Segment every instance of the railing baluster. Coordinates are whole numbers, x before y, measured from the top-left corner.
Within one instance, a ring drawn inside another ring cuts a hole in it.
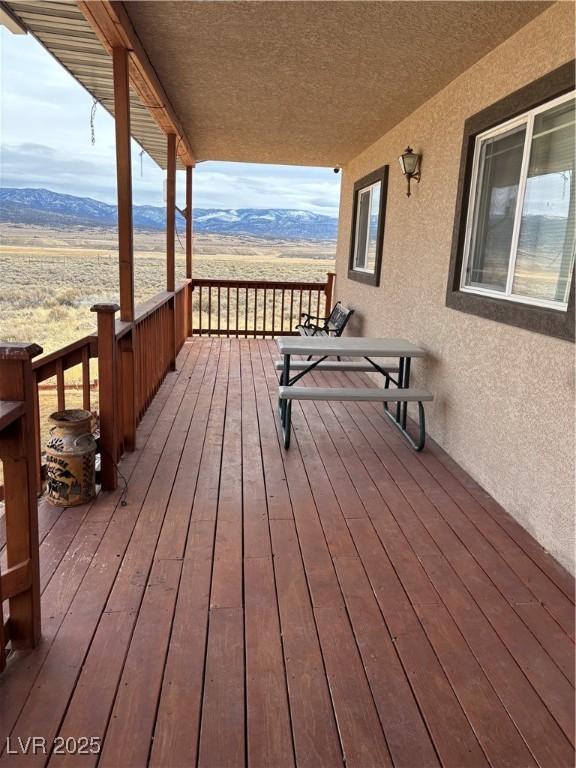
[[[89,348],[85,346],[82,350],[82,396],[83,408],[89,412],[91,409],[90,378],[90,365]]]
[[[217,329],[219,336],[222,329],[221,328],[221,288],[218,284],[217,291]]]
[[[57,399],[58,409],[60,411],[65,410],[65,390],[64,373],[63,362],[60,358],[56,364]]]
[[[285,302],[285,288],[281,288],[281,333],[285,332],[284,331],[284,324]]]
[[[230,336],[230,288],[231,287],[227,286],[226,310],[226,318],[227,316],[226,322],[227,338],[231,337]]]
[[[263,293],[263,326],[262,330],[264,339],[266,336],[266,325],[267,303],[267,290],[268,289],[264,288]]]
[[[245,313],[244,334],[244,338],[248,338],[248,295],[249,297],[248,291],[248,287],[246,287],[245,292]]]
[[[273,295],[272,304],[272,336],[274,337],[275,333],[275,329],[276,325],[275,325],[276,303],[276,290],[274,287],[272,290]]]
[[[254,338],[257,338],[257,328],[258,324],[257,320],[258,314],[257,315],[258,295],[258,289],[256,286],[254,289],[254,316],[253,321],[254,319],[253,326]]]
[[[212,327],[212,288],[213,287],[209,286],[208,291],[208,330],[210,335]]]
[[[198,307],[199,305],[198,313],[199,321],[198,325],[199,329],[199,334],[201,337],[202,333],[202,286],[200,286],[199,289],[199,302]]]
[[[235,321],[236,338],[238,338],[239,334],[239,288],[237,285],[236,290],[236,308],[235,313],[236,323]]]
[[[33,388],[34,392],[33,397],[33,408],[34,422],[35,442],[37,486],[38,493],[42,493],[42,452],[41,437],[40,414],[40,408],[38,384],[38,375],[35,370],[33,373]]]

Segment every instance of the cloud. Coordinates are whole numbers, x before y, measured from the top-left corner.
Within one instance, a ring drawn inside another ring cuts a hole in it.
[[[97,108],[94,122],[95,144],[91,142],[90,116],[93,99],[32,36],[14,36],[0,27],[2,102],[1,106],[2,140],[0,147],[0,181],[3,186],[47,188],[58,192],[95,198],[109,203],[116,202],[116,186],[114,120],[101,106]],[[297,208],[337,216],[340,176],[336,176],[331,169],[221,162],[205,162],[196,166],[194,180],[194,206],[206,208]],[[132,141],[133,197],[135,204],[162,205],[164,172],[145,154],[141,159],[139,146]],[[178,172],[177,199],[184,206],[184,173]]]

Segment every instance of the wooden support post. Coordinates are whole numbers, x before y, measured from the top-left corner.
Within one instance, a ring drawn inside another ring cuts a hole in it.
[[[167,204],[166,259],[167,273],[166,288],[168,292],[175,292],[175,210],[176,154],[176,135],[170,132],[167,136]],[[169,303],[171,315],[170,331],[171,337],[169,341],[171,353],[170,371],[176,369],[176,316],[175,295]]]
[[[186,166],[186,263],[186,279],[192,279],[192,239],[193,235],[192,228],[193,218],[192,213],[193,209],[192,204],[192,192],[193,170],[192,166]],[[188,337],[192,336],[192,293],[193,287],[191,282],[186,289],[187,298],[186,317],[186,334]]]
[[[98,344],[99,409],[100,423],[101,468],[102,489],[108,491],[114,490],[117,486],[117,470],[119,435],[117,393],[117,346],[115,328],[115,313],[121,308],[116,304],[97,304],[91,307],[91,311],[97,313]]]
[[[166,291],[170,292],[174,292],[175,288],[175,206],[176,202],[175,198],[176,164],[176,134],[168,134],[167,139],[167,199],[166,203],[167,211],[166,249],[167,265]]]
[[[130,130],[129,54],[126,47],[114,47],[112,50],[113,58],[117,174],[120,298],[120,320],[133,323],[135,310],[134,289],[132,190]],[[119,432],[117,436],[126,450],[134,450],[136,438],[136,421],[138,374],[134,351],[136,329],[133,324],[131,333],[125,335],[120,343],[121,353],[122,377],[120,398],[117,402],[118,411],[116,417]],[[116,487],[116,469],[106,480]]]
[[[334,290],[334,282],[336,275],[334,272],[327,272],[327,282],[325,290],[326,302],[325,311],[326,317],[330,314],[332,307],[333,298]]]
[[[131,323],[134,319],[134,284],[133,251],[132,192],[130,132],[129,62],[127,49],[122,47],[113,48],[113,67],[115,119],[117,184],[119,257],[120,305],[120,320]]]
[[[186,229],[186,278],[192,278],[192,199],[192,180],[193,168],[187,165],[186,170],[186,203],[185,201],[186,219],[185,223]]]
[[[20,403],[23,407],[22,415],[3,430],[0,436],[0,458],[4,464],[6,539],[6,560],[8,569],[25,573],[25,579],[16,590],[5,591],[9,597],[10,638],[14,648],[33,648],[40,640],[41,632],[37,492],[37,465],[34,412],[34,376],[32,368],[32,359],[42,352],[42,348],[34,344],[2,344],[0,348],[0,400]],[[0,610],[0,622],[4,621]]]

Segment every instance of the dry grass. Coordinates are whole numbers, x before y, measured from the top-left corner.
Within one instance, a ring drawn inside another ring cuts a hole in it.
[[[89,307],[96,302],[118,301],[118,260],[113,233],[84,232],[78,233],[25,229],[6,226],[1,229],[0,266],[2,289],[0,296],[0,339],[8,341],[32,341],[41,345],[47,354],[92,332],[95,326],[95,319]],[[219,238],[213,235],[195,237],[194,274],[198,277],[266,280],[323,281],[327,271],[334,267],[333,244],[304,242],[300,243],[262,240],[234,237]],[[135,259],[135,291],[137,304],[165,288],[165,260],[162,237],[158,234],[137,233]],[[178,279],[185,275],[184,254],[178,253],[176,270]]]
[[[39,343],[46,355],[94,331],[96,318],[89,308],[96,302],[118,301],[118,260],[115,233],[85,230],[81,232],[59,231],[3,225],[1,229],[0,264],[1,285],[0,298],[0,340]],[[194,247],[194,274],[198,277],[259,280],[325,281],[326,272],[334,268],[334,243],[265,241],[254,238],[207,236],[196,236]],[[137,303],[143,302],[165,287],[164,238],[158,233],[135,233],[135,291]],[[40,400],[42,445],[46,442],[49,426],[48,415],[57,409],[56,389],[41,389]],[[82,398],[80,389],[66,389],[66,407],[81,407]],[[81,369],[75,368],[65,373],[66,385],[81,381]],[[184,254],[177,253],[176,275],[179,280],[185,273]],[[92,360],[91,379],[96,378],[96,364]],[[97,393],[93,392],[91,407],[95,410]]]

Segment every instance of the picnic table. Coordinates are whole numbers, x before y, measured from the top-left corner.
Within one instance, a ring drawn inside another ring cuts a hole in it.
[[[277,347],[283,358],[275,364],[280,373],[279,386],[279,410],[286,449],[290,444],[292,400],[332,400],[362,402],[382,402],[385,414],[416,450],[423,450],[425,439],[425,423],[423,402],[432,400],[433,396],[427,391],[410,389],[411,359],[425,357],[425,351],[407,340],[395,338],[339,337],[289,337],[277,338]],[[296,387],[295,384],[308,374],[314,371],[375,372],[384,376],[384,387]],[[419,414],[419,435],[417,441],[407,432],[407,402],[418,402]],[[307,356],[309,360],[292,360],[295,355]],[[391,364],[380,362],[381,358],[396,361]],[[395,413],[390,410],[389,403],[396,403]]]

